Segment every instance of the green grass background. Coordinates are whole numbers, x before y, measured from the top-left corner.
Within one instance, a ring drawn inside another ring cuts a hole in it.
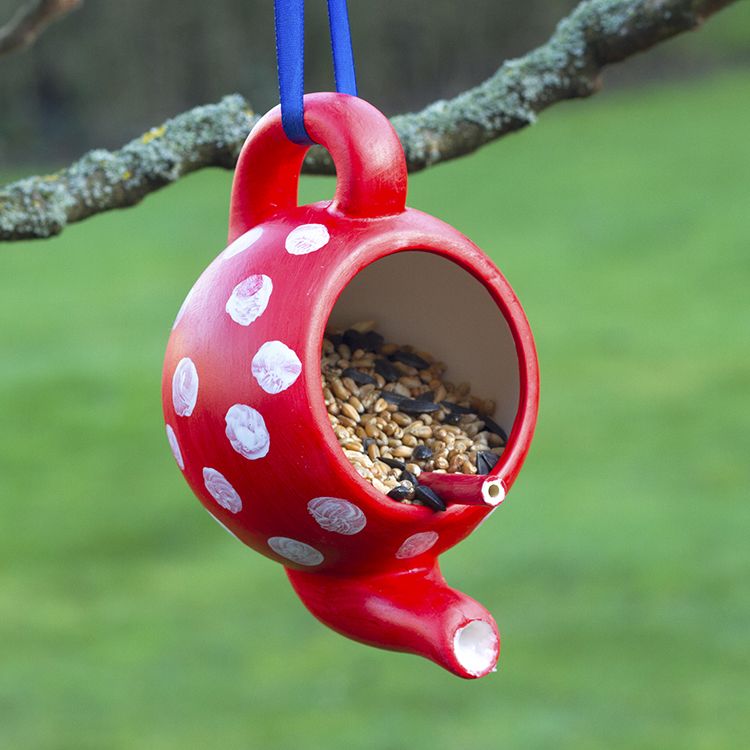
[[[0,748],[66,749],[219,747],[474,748],[739,750],[750,737],[748,630],[750,623],[750,461],[750,77],[745,73],[614,95],[559,107],[530,130],[411,179],[410,203],[450,221],[486,249],[514,284],[536,333],[543,378],[539,429],[529,460],[506,504],[476,534],[444,557],[448,581],[474,595],[495,613],[505,639],[500,671],[486,679],[466,683],[415,657],[377,651],[349,642],[320,626],[295,599],[280,567],[233,542],[200,508],[175,467],[164,436],[159,390],[162,354],[174,314],[191,283],[224,243],[230,174],[217,171],[198,173],[129,210],[93,218],[50,241],[4,245],[0,258]],[[332,193],[331,180],[307,179],[301,192],[306,200]]]

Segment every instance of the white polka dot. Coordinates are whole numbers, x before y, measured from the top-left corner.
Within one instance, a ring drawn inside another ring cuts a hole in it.
[[[199,379],[197,370],[194,364],[190,358],[182,358],[178,364],[175,370],[172,381],[172,398],[175,411],[179,416],[190,416],[192,413],[196,404],[199,385]]]
[[[221,258],[224,260],[231,258],[248,249],[262,236],[262,228],[258,226],[246,232],[232,242],[221,254]]]
[[[323,529],[345,535],[352,535],[361,531],[366,526],[366,517],[361,509],[347,500],[331,497],[318,497],[308,502],[308,510],[315,520]]]
[[[438,539],[438,534],[433,531],[428,531],[424,532],[419,532],[407,538],[401,545],[396,553],[396,557],[400,559],[406,559],[415,557],[425,552],[435,545]]]
[[[172,427],[167,423],[166,430],[167,438],[174,457],[180,469],[185,470],[184,462],[179,444],[175,433]]]
[[[293,562],[307,566],[316,566],[323,562],[324,558],[321,552],[306,543],[285,537],[276,536],[268,539],[268,544],[271,549],[279,555]]]
[[[293,255],[305,255],[317,251],[326,245],[329,241],[330,237],[327,228],[321,224],[304,224],[291,231],[287,237],[285,243],[285,247],[288,252]]]
[[[250,276],[235,286],[225,306],[226,311],[235,322],[244,326],[248,326],[261,316],[266,309],[273,289],[272,279],[265,275],[257,274]]]
[[[241,404],[234,404],[227,412],[225,417],[226,427],[226,434],[234,450],[246,458],[253,460],[264,457],[268,453],[270,445],[270,437],[264,419],[258,411],[247,405]]]
[[[276,394],[290,387],[297,379],[301,373],[302,367],[300,360],[293,350],[280,341],[270,341],[263,344],[253,358],[251,368],[253,375],[263,390],[270,394]]]
[[[209,493],[219,505],[234,514],[238,513],[242,508],[242,501],[238,493],[226,478],[216,469],[205,467],[203,470],[204,485]]]

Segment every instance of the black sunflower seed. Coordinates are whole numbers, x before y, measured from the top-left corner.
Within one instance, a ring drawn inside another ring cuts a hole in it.
[[[432,458],[433,454],[432,450],[427,446],[422,444],[418,444],[414,449],[412,454],[412,458],[416,460],[424,461],[428,460]]]
[[[450,413],[445,415],[443,422],[446,424],[454,425],[458,425],[461,419],[462,415],[457,413]]]
[[[381,393],[381,397],[387,402],[399,405],[403,402],[409,398],[402,395],[392,391],[387,391],[383,390]]]
[[[376,444],[376,440],[372,438],[368,437],[363,440],[363,446],[366,452],[367,451],[371,444]]]
[[[362,340],[363,346],[361,347],[367,351],[375,353],[379,352],[384,342],[384,337],[380,334],[374,331],[370,331],[362,335]]]
[[[342,371],[342,377],[348,377],[358,385],[369,385],[367,384],[377,385],[377,380],[368,374],[354,368],[348,368]]]
[[[466,415],[475,414],[477,412],[467,407],[464,407],[452,402],[446,401],[440,402],[441,406],[453,414]]]
[[[379,374],[388,382],[393,382],[398,380],[401,375],[398,369],[385,359],[380,358],[375,360],[375,371]]]
[[[430,390],[419,395],[419,399],[422,400],[434,402],[435,395],[434,391]]]
[[[488,463],[481,453],[478,453],[476,460],[477,475],[484,475],[489,474],[491,469]]]
[[[415,488],[418,484],[418,480],[416,476],[411,472],[405,469],[401,473],[399,477],[399,481],[410,481]]]
[[[426,369],[430,366],[428,362],[421,357],[413,353],[402,350],[398,350],[389,355],[390,359],[420,370]]]
[[[419,399],[412,399],[406,398],[399,403],[399,410],[407,414],[411,414],[434,413],[440,409],[440,405],[433,402]]]
[[[476,465],[477,467],[477,474],[485,475],[490,473],[499,459],[498,455],[488,451],[482,451],[477,453]]]
[[[446,507],[445,503],[440,496],[427,486],[423,485],[419,485],[415,487],[414,497],[435,511],[445,511]]]
[[[381,457],[377,459],[391,468],[398,469],[404,471],[406,467],[405,463],[397,459],[391,458]]]
[[[477,465],[478,473],[485,474],[490,473],[497,463],[499,459],[498,455],[490,451],[480,451],[477,455]],[[480,467],[487,470],[480,470]]]
[[[343,336],[340,334],[327,334],[326,337],[335,346],[333,347],[338,347],[343,341]]]
[[[508,438],[507,434],[502,427],[495,422],[495,421],[488,417],[483,416],[481,421],[484,421],[486,430],[497,435],[502,438],[503,441],[507,443]]]
[[[354,329],[347,329],[343,335],[343,342],[354,352],[355,350],[364,348],[364,335]]]
[[[388,492],[387,496],[395,500],[402,501],[406,499],[410,493],[410,489],[403,485],[398,485]]]

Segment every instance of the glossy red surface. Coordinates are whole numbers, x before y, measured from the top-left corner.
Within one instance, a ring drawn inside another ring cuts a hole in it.
[[[437,568],[437,556],[466,537],[491,511],[480,490],[488,478],[423,474],[421,479],[452,501],[445,513],[390,501],[359,476],[345,458],[330,426],[322,396],[320,357],[324,329],[339,294],[359,271],[387,255],[412,249],[441,255],[474,276],[488,291],[512,333],[518,358],[520,394],[517,414],[505,452],[488,479],[508,492],[526,456],[534,429],[538,398],[538,370],[532,335],[518,300],[499,270],[462,234],[434,217],[405,207],[406,171],[402,148],[388,120],[367,102],[343,94],[314,94],[306,96],[305,123],[309,134],[331,151],[339,176],[334,201],[296,206],[298,174],[306,149],[289,142],[283,134],[278,107],[267,114],[250,134],[239,160],[232,193],[228,248],[209,265],[189,294],[171,333],[164,364],[163,403],[170,441],[188,483],[207,510],[248,546],[286,566],[294,588],[314,615],[338,631],[372,645],[424,655],[464,678],[482,676],[493,668],[498,653],[476,674],[457,661],[454,645],[457,630],[476,619],[489,624],[496,635],[495,621],[480,604],[447,586]]]

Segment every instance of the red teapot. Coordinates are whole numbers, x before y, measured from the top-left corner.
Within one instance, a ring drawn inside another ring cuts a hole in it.
[[[254,127],[239,157],[231,197],[229,244],[199,277],[177,315],[165,355],[162,392],[167,435],[177,463],[203,506],[240,541],[283,565],[297,594],[317,619],[346,636],[374,646],[422,655],[464,678],[478,678],[495,669],[501,643],[495,621],[481,604],[444,583],[437,557],[469,535],[503,500],[525,460],[534,429],[538,402],[538,366],[531,330],[512,288],[483,252],[454,228],[425,213],[405,207],[407,176],[404,152],[392,126],[378,110],[361,99],[343,94],[321,93],[305,96],[305,127],[311,138],[329,150],[339,174],[334,200],[297,206],[298,178],[307,147],[294,144],[283,133],[279,108],[272,110]],[[509,433],[506,449],[488,476],[424,472],[419,479],[447,502],[446,512],[392,501],[364,480],[347,460],[330,425],[322,393],[321,348],[326,327],[377,319],[380,331],[395,340],[413,342],[449,363],[451,374],[497,402],[496,419]]]

